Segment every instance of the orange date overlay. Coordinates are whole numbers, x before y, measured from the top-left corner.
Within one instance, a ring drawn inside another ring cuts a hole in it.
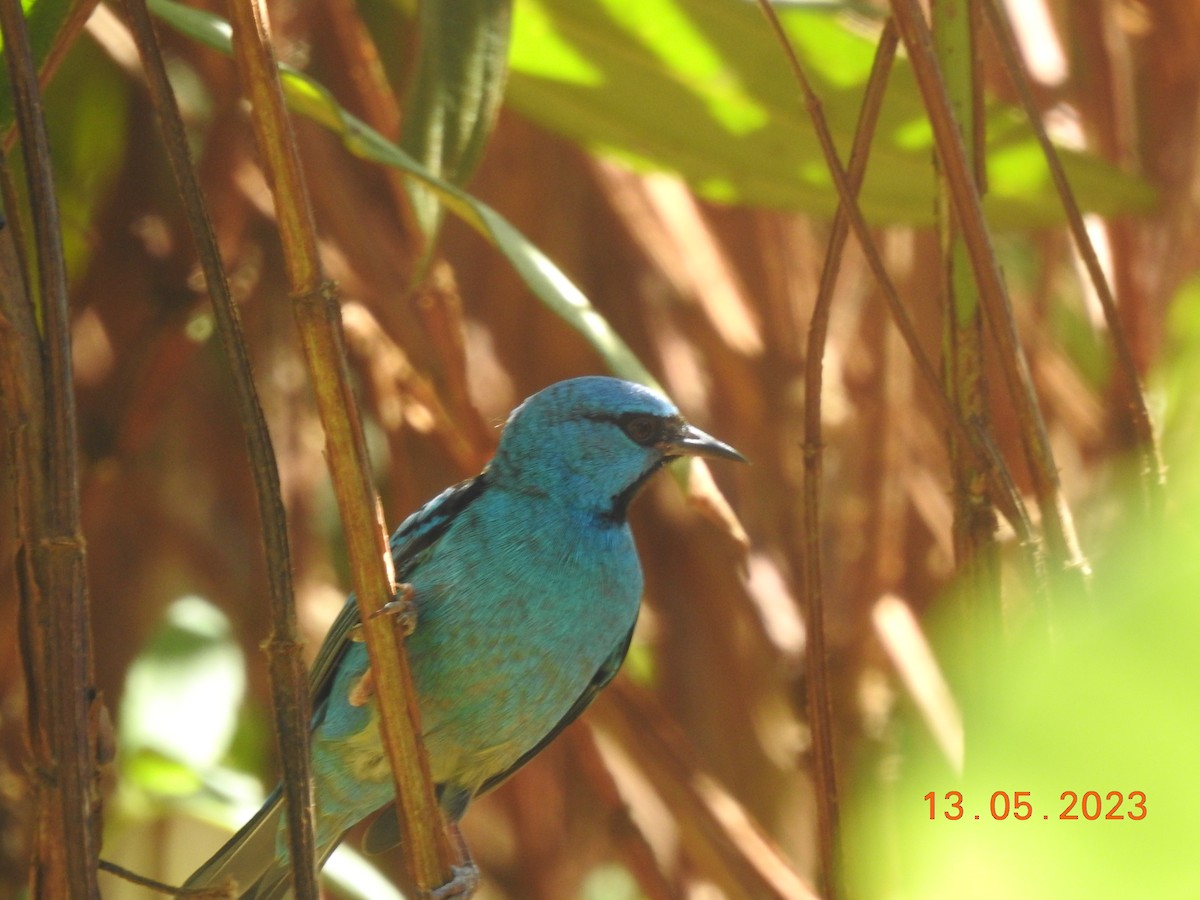
[[[1063,791],[1056,802],[1037,797],[1036,805],[1031,791],[994,791],[986,801],[979,804],[980,810],[976,813],[960,791],[950,790],[939,796],[933,790],[924,795],[931,821],[940,818],[953,821],[989,818],[997,821],[1012,819],[1018,820],[1043,819],[1101,821],[1141,821],[1147,817],[1147,798],[1145,792],[1137,790],[1125,791],[1112,790],[1104,793],[1094,790],[1079,792],[1072,790]]]

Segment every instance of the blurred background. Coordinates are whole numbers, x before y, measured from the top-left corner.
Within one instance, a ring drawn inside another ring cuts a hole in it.
[[[1010,527],[996,530],[999,613],[982,641],[962,629],[974,597],[957,592],[951,468],[945,427],[853,239],[833,299],[824,363],[820,552],[846,896],[1188,896],[1200,888],[1183,841],[1197,826],[1195,665],[1197,545],[1187,522],[1195,494],[1200,306],[1197,179],[1200,9],[1186,0],[1007,0],[1026,70],[1105,268],[1170,468],[1163,519],[1142,515],[1126,396],[1114,374],[1111,336],[1067,233],[1045,164],[987,29],[975,48],[986,101],[987,216],[1092,586],[1049,572],[1051,617]],[[507,219],[574,281],[693,423],[738,447],[753,463],[654,481],[632,512],[647,595],[630,657],[613,690],[534,762],[473,808],[464,825],[489,898],[802,897],[818,883],[818,849],[803,613],[804,372],[809,324],[837,197],[785,57],[758,8],[739,0],[515,0],[505,69],[484,71],[478,130],[453,178]],[[119,7],[100,4],[70,45],[45,93],[70,272],[84,519],[97,681],[115,723],[119,755],[105,775],[104,857],[176,884],[222,842],[278,774],[262,643],[269,627],[257,507],[226,365],[134,49]],[[482,468],[509,409],[558,378],[610,371],[612,360],[534,293],[497,248],[451,214],[428,251],[400,174],[350,153],[335,129],[295,117],[326,270],[340,286],[350,356],[386,519],[392,527],[436,492]],[[242,321],[281,470],[302,629],[313,654],[348,592],[343,539],[292,313],[273,214],[232,60],[159,4],[161,36]],[[438,46],[405,0],[269,3],[279,57],[327,87],[339,106],[420,155],[421,140],[405,130]],[[862,208],[927,354],[941,358],[944,305],[932,133],[909,64],[896,60],[863,187]],[[779,10],[846,158],[887,4],[788,3]],[[13,528],[4,516],[0,538],[0,895],[21,896],[30,846]],[[1027,499],[1032,488],[994,346],[985,341],[983,426]],[[1059,820],[1065,791],[1148,795],[1145,820]],[[1033,791],[1033,821],[993,820],[995,792]],[[346,896],[388,896],[345,860]],[[944,793],[964,794],[967,821],[944,820]],[[109,879],[106,898],[152,896]],[[370,861],[394,875],[398,859]]]

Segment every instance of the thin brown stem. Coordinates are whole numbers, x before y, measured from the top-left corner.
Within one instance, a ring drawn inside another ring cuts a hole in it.
[[[847,221],[862,249],[870,270],[886,300],[889,311],[908,349],[946,427],[953,429],[967,442],[976,432],[976,428],[959,417],[945,391],[937,371],[921,344],[915,327],[883,263],[880,253],[852,190],[836,149],[819,100],[782,26],[767,0],[757,0],[782,47],[804,96],[805,106],[813,125],[842,208],[846,211]],[[1003,460],[985,447],[977,447],[976,452],[988,463],[989,479],[997,503],[1025,546],[1034,547],[1039,540],[1019,494],[1009,489],[1013,482],[1011,478],[999,478],[992,469],[1004,466]]]
[[[844,205],[839,205],[832,226],[809,330],[806,353],[804,434],[805,438],[803,592],[809,647],[806,656],[806,686],[812,722],[817,789],[818,837],[822,867],[822,883],[827,895],[832,895],[837,881],[838,796],[832,739],[833,721],[832,699],[828,679],[824,629],[821,557],[820,498],[823,473],[821,407],[824,357],[832,299],[849,230],[848,215]],[[846,178],[851,191],[857,196],[865,173],[871,143],[899,38],[890,19],[882,32],[860,112]]]
[[[1042,571],[1038,563],[1039,545],[1028,515],[999,454],[976,438],[976,429],[959,417],[948,397],[937,372],[921,344],[917,331],[884,265],[878,249],[856,199],[856,185],[840,161],[819,100],[793,47],[768,0],[757,0],[778,39],[798,84],[840,200],[810,331],[806,373],[805,506],[806,523],[805,606],[810,623],[810,639],[819,630],[812,626],[813,610],[808,608],[815,600],[820,617],[819,520],[820,411],[821,367],[829,300],[823,299],[831,293],[848,228],[853,230],[889,310],[946,427],[953,430],[977,454],[996,499],[1031,557],[1030,568],[1035,574]],[[831,880],[836,869],[830,848],[822,845],[824,877]],[[833,822],[836,818],[836,796],[820,798],[819,804],[827,804],[823,815]],[[823,841],[835,841],[836,824],[819,823]],[[873,92],[883,87],[868,87],[867,102],[879,103]],[[861,117],[856,142],[870,138],[861,131],[865,119]],[[820,747],[821,738],[814,732],[818,755],[832,751]],[[812,716],[820,714],[821,704],[810,702]],[[808,690],[818,693],[810,674]],[[822,780],[818,791],[827,791],[828,785]],[[890,22],[885,28],[884,36],[894,29]],[[881,45],[892,40],[881,36]],[[873,72],[872,79],[882,77]]]
[[[1115,352],[1115,373],[1123,387],[1121,394],[1130,402],[1130,408],[1118,411],[1128,416],[1142,464],[1140,473],[1151,509],[1160,509],[1164,498],[1166,475],[1132,350],[1127,339],[1115,298],[1086,229],[1081,211],[1068,182],[1056,149],[1048,136],[1022,63],[1011,23],[997,0],[987,0],[982,5],[991,30],[1000,49],[1003,63],[1040,145],[1067,219],[1068,227],[1100,303]]]
[[[277,463],[265,418],[258,398],[236,304],[232,297],[187,140],[185,128],[169,81],[153,24],[144,0],[126,0],[125,4],[178,189],[183,200],[212,301],[214,316],[229,364],[254,479],[265,547],[271,609],[272,631],[267,647],[287,809],[291,858],[296,875],[294,888],[298,897],[316,897],[312,775],[308,736],[310,708],[306,670],[295,610],[291,560]]]
[[[942,173],[946,180],[990,330],[998,348],[1003,375],[1017,415],[1024,452],[1042,514],[1050,552],[1062,567],[1086,577],[1090,569],[1080,549],[1070,512],[1066,504],[1024,350],[1019,341],[1010,303],[988,234],[980,200],[960,128],[954,116],[932,46],[932,36],[918,0],[891,0],[891,5],[930,118]]]
[[[20,195],[13,178],[13,172],[4,155],[6,151],[0,151],[0,197],[5,215],[4,226],[10,245],[15,251],[14,259],[19,269],[20,281],[11,283],[8,288],[18,292],[23,300],[27,301],[26,286],[33,284],[29,261],[26,256],[27,241],[25,233]]]
[[[196,898],[212,898],[221,896],[218,891],[208,887],[196,889],[182,889],[139,874],[119,865],[106,860],[100,860],[99,869],[119,879],[169,897]]]
[[[22,623],[30,708],[30,743],[35,755],[37,808],[32,897],[97,898],[98,817],[97,702],[93,681],[91,636],[83,538],[80,521],[75,401],[73,383],[67,279],[49,149],[38,87],[37,74],[21,5],[17,0],[0,1],[0,24],[28,180],[42,321],[41,358],[28,360],[42,369],[43,397],[32,399],[27,413],[39,418],[40,446],[27,446],[26,467],[45,466],[43,478],[25,473],[38,487],[23,515],[28,529],[22,553]]]
[[[374,677],[382,734],[396,782],[398,811],[409,872],[420,890],[427,892],[452,880],[453,855],[436,802],[421,736],[418,704],[402,639],[388,615],[376,615],[394,596],[393,573],[381,511],[369,475],[370,469],[356,400],[351,389],[339,304],[334,287],[324,278],[317,253],[313,216],[281,88],[261,0],[234,0],[230,6],[235,58],[251,101],[257,141],[273,190],[296,319],[327,442],[329,464],[345,532],[353,582]]]

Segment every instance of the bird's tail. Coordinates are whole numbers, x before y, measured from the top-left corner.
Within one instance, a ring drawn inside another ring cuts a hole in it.
[[[277,788],[254,817],[250,820],[218,851],[186,881],[184,888],[218,887],[235,881],[240,900],[265,900],[283,896],[290,885],[290,869],[286,853],[279,852],[280,823],[285,810],[281,790]]]

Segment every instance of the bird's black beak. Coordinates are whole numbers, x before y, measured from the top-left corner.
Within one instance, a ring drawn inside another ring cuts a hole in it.
[[[749,461],[738,451],[695,427],[684,423],[676,434],[658,444],[659,449],[669,456],[694,456],[717,459],[724,459],[745,463]]]

